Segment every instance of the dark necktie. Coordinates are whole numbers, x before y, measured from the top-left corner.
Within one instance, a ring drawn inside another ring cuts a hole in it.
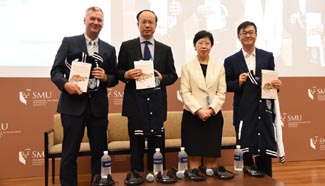
[[[145,44],[144,49],[144,57],[143,55],[145,61],[146,60],[150,60],[152,58],[151,53],[149,49],[148,45],[152,43],[149,41],[144,41],[143,43]]]

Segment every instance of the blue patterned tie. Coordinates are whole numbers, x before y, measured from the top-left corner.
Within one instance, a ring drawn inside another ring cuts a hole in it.
[[[152,43],[149,41],[144,41],[143,43],[145,44],[144,51],[144,57],[143,55],[145,61],[146,60],[150,60],[152,58],[151,53],[149,49],[148,45]]]

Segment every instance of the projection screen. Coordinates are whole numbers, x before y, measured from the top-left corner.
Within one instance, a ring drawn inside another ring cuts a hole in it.
[[[173,51],[177,71],[180,76],[181,66],[196,55],[192,41],[195,33],[200,30],[207,30],[212,33],[216,42],[210,55],[221,63],[226,57],[241,49],[237,36],[237,25],[246,20],[255,22],[257,26],[257,47],[273,52],[275,58],[277,70],[281,76],[325,76],[325,40],[324,36],[325,10],[325,1],[321,0],[195,0],[81,0],[1,0],[0,5],[0,18],[1,26],[0,33],[2,37],[0,47],[0,77],[49,77],[49,72],[57,50],[64,36],[69,36],[81,34],[86,30],[83,21],[86,8],[90,6],[100,6],[104,12],[104,27],[99,37],[115,46],[118,54],[119,48],[122,41],[134,38],[139,36],[136,19],[137,12],[143,9],[150,9],[156,12],[158,19],[158,24],[154,38],[171,46]]]

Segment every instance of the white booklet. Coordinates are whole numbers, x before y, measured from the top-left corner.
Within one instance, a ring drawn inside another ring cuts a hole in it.
[[[82,91],[83,92],[87,92],[88,83],[90,74],[91,66],[91,64],[90,63],[80,62],[78,60],[74,60],[71,64],[71,68],[70,72],[69,81],[78,84]]]
[[[264,99],[277,99],[278,97],[277,90],[271,83],[272,80],[277,80],[278,78],[278,73],[276,71],[272,70],[262,70],[262,74],[261,91],[261,98]]]
[[[155,86],[154,68],[152,60],[142,60],[138,61],[134,61],[134,67],[138,69],[142,69],[142,74],[136,81],[136,88],[137,90],[141,89],[154,88]]]

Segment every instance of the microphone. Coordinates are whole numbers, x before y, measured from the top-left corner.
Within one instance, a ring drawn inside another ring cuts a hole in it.
[[[148,172],[146,176],[146,181],[149,182],[153,182],[154,180],[154,176],[152,172]]]
[[[175,177],[176,175],[176,178],[180,179],[184,178],[184,171],[179,171],[175,168],[172,168],[171,170],[173,173]]]
[[[179,180],[180,179],[184,178],[184,172],[182,171],[178,171],[176,172],[176,176]]]
[[[200,171],[204,173],[208,176],[213,176],[214,174],[214,173],[213,169],[207,168],[205,166],[201,165],[200,164],[199,169]]]

